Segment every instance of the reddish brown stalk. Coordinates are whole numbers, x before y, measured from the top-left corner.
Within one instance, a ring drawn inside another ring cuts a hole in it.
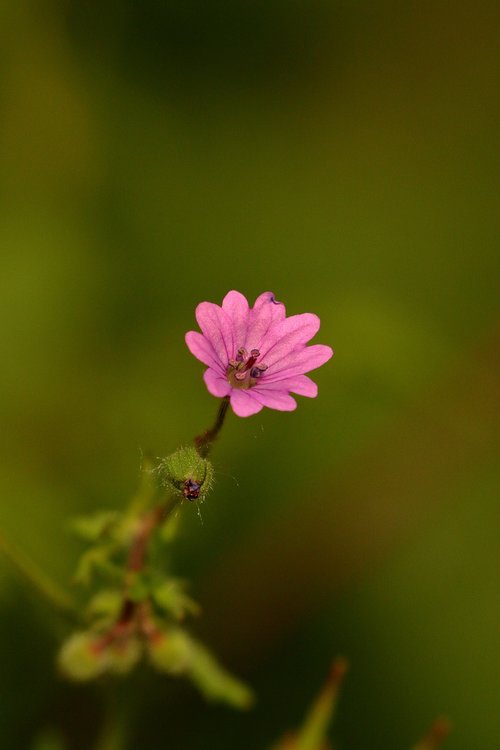
[[[127,571],[133,573],[139,572],[144,566],[145,556],[150,539],[154,531],[164,518],[165,512],[165,506],[161,505],[154,508],[141,519],[139,526],[131,545],[129,552],[127,564]]]
[[[225,396],[222,400],[214,423],[212,427],[194,439],[194,444],[200,455],[205,459],[208,455],[213,443],[217,437],[223,425],[225,417],[229,404],[229,397]]]
[[[140,602],[136,602],[130,597],[128,592],[136,574],[143,570],[145,563],[148,548],[151,538],[155,531],[173,511],[178,503],[178,497],[170,496],[166,502],[153,508],[140,519],[138,527],[131,543],[127,561],[124,596],[120,613],[116,622],[112,628],[103,638],[102,643],[104,647],[123,636],[131,626],[133,630],[133,622],[139,615],[144,629],[144,623],[147,619]]]

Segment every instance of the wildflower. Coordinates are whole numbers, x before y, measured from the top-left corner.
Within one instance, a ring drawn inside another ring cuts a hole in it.
[[[290,393],[311,397],[317,396],[317,386],[305,373],[317,368],[331,358],[333,351],[329,346],[319,344],[305,346],[319,329],[320,321],[316,315],[308,313],[286,317],[285,306],[276,300],[271,291],[261,294],[251,309],[245,297],[237,291],[230,291],[223,300],[222,307],[210,302],[201,302],[196,309],[196,319],[202,333],[191,331],[186,334],[186,343],[192,354],[209,368],[204,373],[205,384],[210,393],[217,397],[229,397],[233,411],[239,416],[246,417],[259,412],[264,406],[283,411],[293,411],[297,405]]]

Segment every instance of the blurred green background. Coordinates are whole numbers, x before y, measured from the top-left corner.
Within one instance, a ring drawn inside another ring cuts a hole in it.
[[[182,337],[194,325],[194,308],[200,300],[219,301],[232,287],[252,298],[271,288],[291,313],[316,312],[323,322],[317,342],[332,344],[337,356],[314,375],[321,391],[291,414],[265,411],[245,421],[230,415],[213,457],[218,473],[217,488],[198,514],[189,505],[176,552],[176,571],[190,578],[205,615],[192,628],[218,650],[221,660],[252,683],[260,699],[248,715],[205,705],[190,686],[154,677],[137,688],[139,708],[132,748],[258,750],[299,722],[333,655],[344,653],[352,661],[333,734],[341,750],[408,749],[438,712],[448,714],[455,722],[449,750],[497,750],[500,745],[500,563],[497,454],[499,315],[495,273],[498,269],[498,97],[499,11],[497,2],[261,2],[109,0],[96,4],[67,0],[4,0],[0,7],[0,323],[2,354],[0,373],[0,528],[5,535],[59,582],[68,586],[80,547],[66,532],[67,518],[96,508],[121,506],[136,487],[141,450],[162,456],[210,424],[217,404],[201,382],[202,366],[187,351]],[[54,674],[53,655],[67,630],[1,560],[0,570],[0,747],[4,750],[31,748],[41,732],[58,726],[74,750],[91,749],[103,717],[99,694],[95,688],[67,686]]]

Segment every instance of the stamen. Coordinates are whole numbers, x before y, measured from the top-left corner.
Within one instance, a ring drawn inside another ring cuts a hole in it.
[[[255,379],[259,378],[262,374],[264,372],[267,370],[268,366],[264,364],[258,364],[254,365],[251,370],[250,373],[251,378],[255,378]]]
[[[239,347],[236,358],[229,360],[227,375],[229,382],[235,387],[247,389],[253,386],[255,382],[268,367],[264,364],[256,364],[256,361],[260,355],[260,350],[256,349],[252,349],[249,356],[247,350],[243,347]]]

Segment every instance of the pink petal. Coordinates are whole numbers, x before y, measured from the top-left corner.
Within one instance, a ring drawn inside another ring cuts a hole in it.
[[[232,323],[234,335],[234,342],[236,350],[245,345],[249,320],[249,306],[245,297],[239,292],[232,290],[224,298],[222,305],[223,310],[226,312]]]
[[[195,331],[191,331],[186,334],[185,339],[187,345],[191,353],[199,360],[206,365],[225,374],[225,371],[209,340],[200,333]]]
[[[299,395],[313,398],[317,396],[318,388],[317,384],[306,375],[296,375],[291,377],[278,380],[269,383],[263,378],[259,383],[258,387],[259,391],[273,391],[280,390],[294,393]]]
[[[231,386],[225,377],[220,375],[219,372],[209,368],[204,372],[203,377],[208,390],[213,396],[219,397],[223,397],[229,394],[231,390]]]
[[[254,311],[258,309],[263,305],[271,305],[273,320],[278,321],[284,319],[286,315],[286,309],[284,303],[277,301],[273,292],[263,292],[256,300],[253,307]]]
[[[275,295],[271,292],[265,292],[256,299],[254,306],[250,312],[245,348],[249,351],[254,348],[259,349],[265,345],[265,341],[274,323],[277,323],[285,318],[286,312],[284,304],[275,300]]]
[[[226,312],[216,304],[208,302],[201,302],[196,309],[196,319],[201,329],[204,336],[209,340],[219,359],[223,367],[226,368],[230,359],[234,357],[235,351],[233,336],[233,329],[231,320]]]
[[[333,356],[333,350],[329,346],[317,344],[310,346],[306,346],[301,349],[293,351],[281,360],[268,369],[265,374],[266,382],[275,382],[279,380],[308,372],[319,367],[327,361]]]
[[[261,352],[261,359],[269,366],[277,362],[289,353],[296,347],[301,344],[305,344],[318,332],[320,325],[320,321],[317,315],[309,313],[292,316],[274,325],[266,339],[266,345]]]
[[[295,399],[283,390],[267,390],[256,387],[252,389],[252,393],[259,402],[264,406],[274,409],[284,411],[292,411],[296,409],[297,405]]]
[[[233,410],[236,415],[242,417],[250,416],[261,411],[264,406],[246,391],[236,389],[231,391],[230,402]]]

